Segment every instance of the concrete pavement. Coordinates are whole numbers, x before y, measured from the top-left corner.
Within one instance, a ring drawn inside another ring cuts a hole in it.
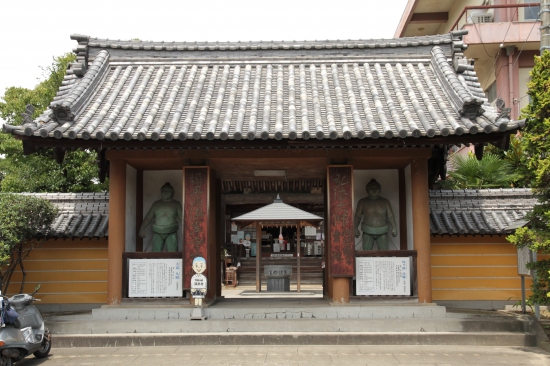
[[[32,356],[16,365],[20,366],[95,365],[153,365],[157,366],[180,365],[213,365],[217,364],[230,365],[347,365],[463,365],[550,365],[550,354],[536,348],[520,347],[449,346],[369,346],[365,345],[341,346],[295,346],[185,346],[72,348],[52,349],[51,355],[43,360],[36,359]]]

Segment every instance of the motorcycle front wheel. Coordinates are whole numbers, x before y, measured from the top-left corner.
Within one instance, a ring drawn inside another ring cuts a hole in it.
[[[32,354],[37,358],[46,358],[49,353],[51,349],[51,335],[47,338],[45,337],[39,349]]]
[[[12,359],[10,357],[3,355],[0,360],[0,366],[12,366]]]

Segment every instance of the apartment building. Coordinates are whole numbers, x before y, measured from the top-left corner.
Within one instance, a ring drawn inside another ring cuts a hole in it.
[[[520,118],[521,109],[528,104],[527,86],[530,71],[534,65],[534,56],[539,54],[540,42],[539,2],[535,0],[409,0],[395,34],[395,37],[409,37],[442,34],[458,30],[467,30],[468,34],[463,37],[463,42],[469,46],[464,53],[471,61],[479,79],[479,88],[484,90],[489,102],[493,103],[499,98],[503,98],[507,108],[511,108],[511,117],[514,121]]]

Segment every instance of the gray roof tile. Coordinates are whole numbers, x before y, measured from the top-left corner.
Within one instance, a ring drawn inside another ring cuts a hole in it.
[[[517,227],[519,223],[523,224],[527,215],[538,201],[529,189],[523,188],[517,189],[468,190],[459,191],[443,190],[432,190],[429,195],[430,203],[430,228],[432,234],[509,234]],[[59,214],[52,226],[55,237],[103,237],[108,236],[108,193],[23,193],[48,200],[59,208]],[[322,218],[282,203],[274,203],[258,210],[242,216],[241,220],[253,220],[266,219],[275,220],[279,219],[286,220],[291,218],[305,220],[321,220]]]
[[[70,69],[50,109],[34,121],[23,126],[5,126],[11,133],[62,139],[186,140],[293,139],[345,139],[410,138],[500,132],[519,127],[518,123],[500,117],[478,90],[478,79],[459,51],[465,48],[457,34],[386,40],[352,41],[197,43],[153,42],[101,40],[79,35],[72,36],[80,43],[76,51],[83,76],[79,77]],[[452,65],[450,58],[459,59],[457,72]],[[347,49],[350,53],[343,54],[339,49]]]
[[[24,195],[31,195],[35,197],[48,200],[58,208],[58,216],[52,225],[53,233],[53,237],[102,237],[107,235],[108,215],[108,207],[109,193],[21,193]]]
[[[533,196],[530,189],[504,189],[449,191],[444,190],[430,191],[430,218],[432,234],[509,234],[517,227],[517,223],[525,220],[527,214],[537,202],[537,198]]]

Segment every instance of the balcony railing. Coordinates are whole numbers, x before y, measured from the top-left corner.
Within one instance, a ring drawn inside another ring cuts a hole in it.
[[[524,21],[529,22],[538,21],[538,15],[540,7],[540,3],[535,3],[512,4],[494,5],[470,6],[465,7],[451,28],[451,30],[458,30],[466,24],[481,23],[504,22]]]

